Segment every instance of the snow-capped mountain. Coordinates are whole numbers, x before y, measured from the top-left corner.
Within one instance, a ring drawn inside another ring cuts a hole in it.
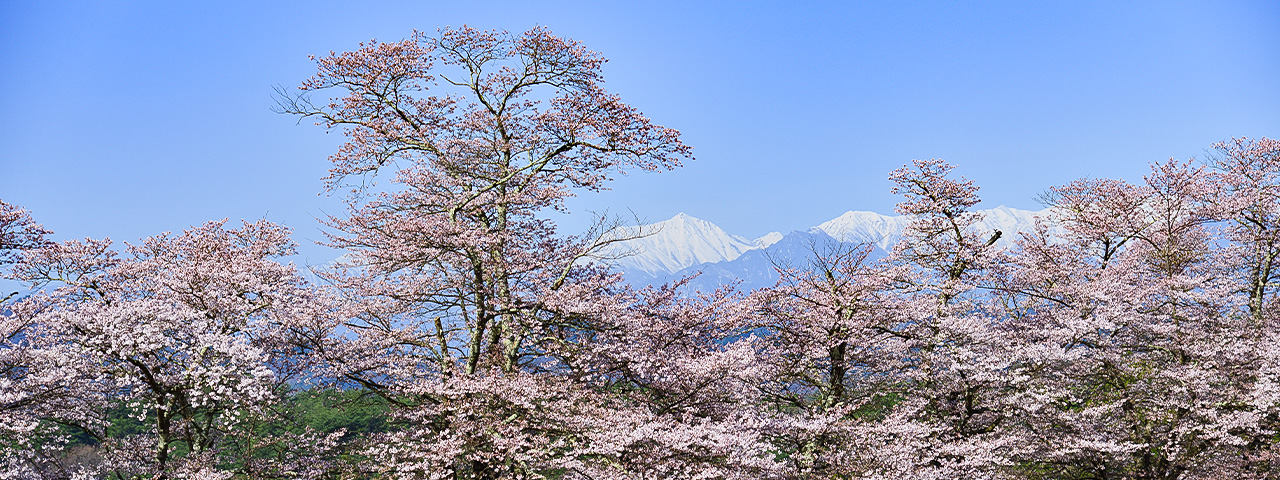
[[[866,211],[849,211],[839,217],[815,226],[810,230],[819,230],[840,241],[863,243],[873,243],[884,250],[888,250],[901,239],[903,230],[911,221],[911,216],[888,216]],[[1016,233],[1029,232],[1034,229],[1036,216],[1047,218],[1048,210],[1032,211],[1000,206],[996,208],[976,211],[984,217],[974,227],[981,232],[1001,231],[1002,235],[996,244],[1002,246],[1010,245],[1017,237]]]
[[[673,273],[694,265],[734,260],[746,251],[761,248],[765,243],[730,234],[711,222],[690,216],[682,212],[670,219],[652,224],[636,227],[623,227],[616,233],[619,237],[640,236],[634,239],[614,244],[608,254],[622,257],[612,263],[628,272],[641,272],[650,276]]]
[[[812,227],[810,231],[820,231],[839,241],[845,242],[874,243],[877,247],[887,250],[899,240],[904,229],[912,220],[906,216],[888,216],[866,211],[849,211],[836,218]]]
[[[767,286],[777,279],[775,265],[801,262],[816,249],[830,243],[870,243],[875,245],[873,256],[885,256],[901,238],[906,227],[911,221],[910,216],[890,216],[864,211],[850,211],[804,231],[796,231],[785,235],[773,232],[753,240],[728,233],[713,223],[681,213],[670,219],[653,224],[620,229],[618,235],[642,237],[614,244],[610,254],[619,258],[610,262],[634,282],[644,284],[667,281],[697,272],[702,275],[693,282],[694,287],[706,290],[737,281],[747,288]],[[1021,233],[1033,231],[1037,217],[1047,217],[1047,211],[1028,211],[1001,206],[996,208],[978,211],[984,218],[973,227],[983,234],[999,229],[1003,234],[996,245],[1009,246]]]
[[[767,247],[746,252],[735,260],[723,262],[696,265],[666,276],[660,276],[647,282],[636,279],[634,283],[663,283],[695,274],[699,275],[691,281],[691,286],[698,290],[709,291],[737,281],[741,289],[753,289],[774,285],[778,279],[776,267],[791,268],[803,268],[813,252],[824,252],[840,242],[824,232],[814,229],[808,231],[793,231]],[[870,254],[872,258],[882,257],[888,253],[877,247]]]
[[[783,239],[784,235],[779,232],[771,232],[752,241],[757,248],[766,248],[774,244]]]

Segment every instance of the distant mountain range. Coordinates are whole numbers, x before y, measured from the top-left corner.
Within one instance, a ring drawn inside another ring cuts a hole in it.
[[[805,230],[784,234],[776,231],[754,239],[731,234],[711,222],[681,213],[667,220],[637,227],[624,227],[618,230],[619,236],[645,235],[639,238],[613,244],[609,254],[620,257],[609,262],[624,274],[629,282],[640,285],[665,282],[700,271],[701,275],[692,282],[695,289],[708,290],[736,281],[744,288],[758,288],[772,285],[777,279],[775,264],[787,265],[805,261],[813,252],[837,243],[874,244],[873,256],[885,256],[901,238],[904,229],[912,220],[907,216],[889,216],[867,211],[850,211],[838,217]],[[977,211],[984,217],[974,228],[984,233],[999,229],[1003,233],[996,245],[1007,246],[1018,238],[1020,233],[1034,230],[1036,217],[1048,217],[1048,210],[1032,211],[1001,207]]]

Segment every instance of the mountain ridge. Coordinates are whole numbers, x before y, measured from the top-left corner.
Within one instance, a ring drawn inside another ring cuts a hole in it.
[[[811,245],[827,242],[844,243],[872,243],[875,247],[875,255],[886,255],[901,238],[904,230],[913,218],[903,215],[885,215],[868,211],[850,210],[837,217],[804,230],[796,230],[786,235],[776,231],[754,239],[732,234],[712,222],[694,217],[682,212],[669,219],[641,226],[621,227],[615,235],[644,235],[613,244],[608,252],[614,259],[609,263],[624,273],[630,281],[647,283],[668,280],[701,271],[706,280],[697,282],[712,287],[732,281],[757,284],[777,278],[771,262],[802,260],[796,242],[807,242]],[[1008,246],[1018,238],[1017,234],[1034,230],[1036,218],[1048,218],[1048,209],[1036,211],[1017,209],[1001,205],[994,208],[974,211],[983,215],[982,219],[973,226],[976,230],[988,232],[999,229],[1004,233],[996,245]]]

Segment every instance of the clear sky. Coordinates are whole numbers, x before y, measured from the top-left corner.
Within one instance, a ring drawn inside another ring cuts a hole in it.
[[[982,187],[983,206],[1039,207],[1034,198],[1048,187],[1084,176],[1140,179],[1150,161],[1201,156],[1212,142],[1235,136],[1280,137],[1280,2],[693,2],[322,2],[0,2],[0,199],[26,206],[61,238],[92,236],[129,240],[218,218],[267,218],[294,227],[302,244],[320,238],[316,217],[341,211],[337,200],[317,195],[338,137],[297,119],[272,113],[272,86],[294,87],[313,72],[307,55],[346,50],[367,39],[393,40],[450,25],[521,31],[540,24],[606,55],[605,85],[660,124],[681,130],[698,158],[678,171],[621,177],[610,192],[574,199],[571,208],[633,212],[653,222],[683,211],[745,236],[806,228],[853,209],[889,213],[894,203],[886,173],[914,158],[946,158]],[[330,253],[308,245],[302,262],[321,263]]]

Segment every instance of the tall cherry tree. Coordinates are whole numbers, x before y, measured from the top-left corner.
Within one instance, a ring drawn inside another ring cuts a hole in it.
[[[880,475],[914,475],[920,478],[947,477],[1001,478],[1009,461],[1010,447],[1017,442],[1017,433],[1009,429],[1006,404],[1013,366],[1007,353],[1010,346],[1000,317],[992,315],[991,298],[982,286],[996,264],[998,240],[1005,232],[982,230],[976,227],[982,216],[972,208],[980,201],[973,181],[951,175],[954,167],[939,159],[918,160],[889,174],[896,192],[904,197],[896,211],[913,218],[889,259],[906,273],[897,277],[897,289],[886,307],[898,325],[894,332],[907,340],[906,350],[886,352],[904,361],[899,392],[903,399],[872,435],[872,440],[879,443],[885,460],[877,468]]]
[[[607,242],[620,241],[605,224],[579,236],[561,236],[546,214],[565,210],[564,199],[576,192],[602,190],[614,172],[671,169],[690,156],[676,131],[656,125],[602,87],[602,56],[539,27],[517,35],[462,27],[391,43],[370,42],[357,50],[318,59],[319,72],[295,95],[283,97],[281,110],[317,119],[322,126],[344,132],[349,139],[332,158],[331,192],[348,187],[349,216],[331,218],[332,244],[349,250],[338,269],[327,274],[358,306],[346,326],[353,335],[327,360],[333,380],[367,389],[391,401],[409,429],[386,436],[386,447],[372,452],[392,476],[428,475],[455,478],[497,478],[561,474],[611,478],[742,476],[770,469],[768,448],[748,426],[759,422],[749,395],[755,349],[744,338],[743,310],[730,308],[734,297],[684,298],[672,288],[636,292],[617,284],[618,277],[587,263]],[[320,102],[310,96],[330,90],[339,96]],[[390,183],[374,187],[373,179],[390,177]]]
[[[564,209],[564,199],[576,190],[601,190],[612,173],[633,169],[672,169],[690,154],[676,131],[653,124],[636,110],[602,88],[601,68],[605,59],[574,41],[558,37],[541,27],[517,35],[462,27],[391,43],[371,42],[356,50],[318,59],[319,73],[303,84],[300,95],[282,97],[282,111],[316,118],[320,125],[346,133],[348,140],[334,156],[329,185],[332,192],[350,185],[350,216],[331,218],[333,245],[349,249],[336,280],[372,301],[358,331],[365,335],[390,337],[416,357],[432,357],[438,374],[446,374],[458,362],[463,373],[474,374],[494,366],[511,373],[528,360],[524,354],[530,331],[539,321],[541,297],[575,279],[574,268],[599,248],[602,236],[560,237],[545,211]],[[378,174],[391,176],[390,186],[374,190],[368,183]],[[309,94],[335,90],[342,96],[314,103]]]
[[[874,418],[896,401],[895,391],[899,371],[904,365],[901,355],[908,350],[894,317],[886,310],[894,279],[905,273],[869,258],[873,246],[835,244],[812,244],[812,257],[798,266],[779,265],[780,278],[776,286],[755,292],[752,297],[758,310],[767,346],[758,357],[768,373],[760,401],[770,407],[787,413],[769,433],[781,452],[785,452],[790,473],[805,476],[857,475],[868,471],[866,433]]]

